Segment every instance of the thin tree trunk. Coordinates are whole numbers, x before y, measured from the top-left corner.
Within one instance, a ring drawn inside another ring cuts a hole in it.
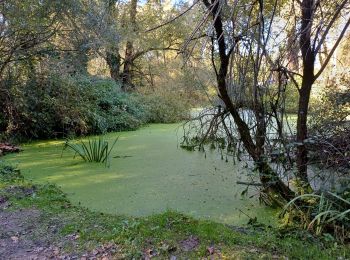
[[[312,84],[314,83],[311,77],[306,77],[304,76],[302,81],[302,86],[300,90],[299,105],[298,111],[297,128],[297,165],[298,171],[297,176],[303,183],[304,186],[309,184],[307,173],[308,156],[308,152],[306,148],[305,141],[307,138],[307,119],[309,102]]]
[[[297,150],[297,165],[298,171],[297,176],[304,186],[308,187],[310,186],[307,175],[308,153],[305,143],[307,136],[307,119],[310,96],[311,91],[314,80],[314,71],[315,55],[311,43],[311,31],[314,8],[314,0],[303,0],[301,4],[302,18],[300,40],[300,48],[302,53],[303,63],[303,74],[301,87],[299,91],[299,103],[297,125],[297,141],[298,145]]]

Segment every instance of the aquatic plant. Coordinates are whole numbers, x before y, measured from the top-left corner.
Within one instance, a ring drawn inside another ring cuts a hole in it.
[[[76,143],[71,140],[67,140],[64,145],[64,149],[69,148],[75,152],[74,157],[77,155],[81,157],[84,161],[89,162],[93,162],[104,163],[107,165],[109,162],[110,155],[111,151],[115,145],[119,138],[118,136],[114,141],[111,146],[108,141],[105,140],[101,137],[93,139],[90,139],[89,138],[87,142],[81,141],[80,143]]]
[[[338,239],[343,241],[350,239],[350,201],[347,197],[345,193],[341,195],[327,191],[320,194],[304,194],[297,197],[290,201],[284,208],[282,214],[289,221],[287,222],[298,220],[304,228],[314,232],[316,235],[327,234],[333,234]],[[303,204],[298,202],[303,201]],[[309,206],[305,207],[306,203]],[[304,205],[302,207],[298,205]]]

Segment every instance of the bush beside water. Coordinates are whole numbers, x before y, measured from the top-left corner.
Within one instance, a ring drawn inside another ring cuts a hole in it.
[[[110,79],[87,76],[62,76],[55,74],[47,76],[38,76],[28,80],[25,85],[17,85],[10,82],[9,92],[13,106],[10,114],[3,106],[0,121],[0,131],[18,139],[67,137],[71,136],[93,134],[101,134],[112,131],[134,130],[146,123],[168,123],[182,121],[187,115],[188,107],[181,101],[169,95],[165,96],[156,93],[149,95],[122,92],[117,83]]]

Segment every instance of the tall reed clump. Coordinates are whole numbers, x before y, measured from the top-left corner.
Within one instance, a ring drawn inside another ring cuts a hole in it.
[[[76,143],[70,140],[66,141],[63,149],[69,148],[75,152],[74,159],[77,155],[81,157],[84,161],[88,162],[92,162],[105,163],[105,165],[109,164],[110,160],[110,155],[111,151],[117,142],[120,137],[116,138],[114,142],[110,145],[108,141],[105,140],[101,137],[93,139],[89,139],[85,142],[80,140],[80,143]]]
[[[298,196],[289,202],[283,209],[282,215],[286,221],[294,223],[297,222],[301,224],[303,228],[313,232],[317,235],[325,234],[326,236],[332,235],[335,239],[343,241],[350,241],[350,199],[328,191],[325,191],[320,194],[306,194]]]

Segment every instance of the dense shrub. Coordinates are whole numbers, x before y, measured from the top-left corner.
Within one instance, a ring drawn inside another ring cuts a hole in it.
[[[2,108],[0,122],[0,129],[9,135],[19,138],[45,138],[62,137],[74,135],[99,134],[111,131],[133,130],[148,122],[157,123],[167,123],[179,121],[185,118],[188,107],[184,102],[169,95],[128,93],[121,91],[120,86],[110,79],[80,75],[70,76],[65,76],[55,74],[39,75],[27,80],[25,84],[18,84],[14,82],[8,82],[10,98]]]
[[[89,118],[88,124],[90,127],[89,132],[96,133],[104,133],[110,131],[132,130],[136,129],[148,121],[148,112],[139,95],[131,93],[125,93],[121,91],[119,86],[112,80],[108,79],[99,79],[84,81],[84,85],[90,89],[90,95],[89,104],[90,108],[88,112]]]
[[[143,98],[147,107],[147,111],[149,116],[148,121],[152,123],[172,123],[180,121],[189,118],[190,105],[184,100],[175,95],[171,95],[171,93],[163,94],[159,94],[155,93],[146,96]]]
[[[315,131],[321,127],[326,127],[337,126],[342,124],[349,120],[350,112],[350,96],[349,92],[350,86],[350,79],[340,77],[339,82],[331,81],[330,82],[321,93],[317,103],[312,106],[311,115],[311,128]]]
[[[309,147],[311,160],[327,168],[331,168],[345,173],[349,173],[350,165],[350,125],[349,121],[350,111],[350,100],[349,89],[350,83],[349,79],[340,77],[337,81],[330,81],[330,84],[325,89],[321,95],[317,106],[313,107],[310,120],[309,136],[310,141],[308,145]]]
[[[43,76],[28,80],[24,86],[13,85],[10,90],[11,95],[12,113],[2,112],[2,128],[12,135],[29,138],[50,138],[58,136],[90,134],[91,133],[103,133],[108,131],[121,130],[130,130],[135,129],[147,121],[147,116],[146,111],[138,99],[131,94],[122,93],[118,85],[112,80],[106,79],[78,76],[73,77],[69,76],[62,77],[58,75],[51,75],[47,76]]]

